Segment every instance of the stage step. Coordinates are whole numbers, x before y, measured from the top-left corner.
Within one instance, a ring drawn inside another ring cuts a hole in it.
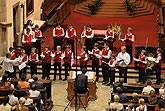
[[[136,9],[134,11],[132,15],[128,15],[130,14],[128,13],[124,2],[126,1],[122,0],[102,0],[103,3],[102,4],[99,8],[95,15],[91,15],[89,10],[88,7],[89,4],[92,4],[93,0],[86,0],[88,1],[79,4],[75,6],[74,12],[83,14],[88,16],[99,17],[134,17],[146,15],[151,14],[154,12],[154,6],[153,4],[143,0],[131,0],[131,2],[132,2],[136,5]]]

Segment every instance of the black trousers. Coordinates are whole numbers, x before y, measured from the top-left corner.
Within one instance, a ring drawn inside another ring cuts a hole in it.
[[[109,70],[109,66],[107,64],[103,63],[102,64],[102,70],[103,78],[103,82],[109,82],[109,76],[108,72]]]
[[[71,70],[71,64],[67,63],[66,62],[64,66],[65,68],[65,78],[66,80],[68,75],[70,74],[67,72]]]
[[[99,79],[99,60],[92,60],[92,71],[96,71],[96,81],[100,80]]]
[[[17,66],[13,66],[14,72],[13,73],[13,77],[16,77],[16,72]]]
[[[161,78],[161,65],[157,66],[155,66],[156,76],[156,84],[160,84]]]
[[[33,74],[37,74],[37,65],[35,64],[30,64],[31,76],[32,78]]]
[[[68,40],[67,43],[67,45],[71,45],[72,51],[74,53],[75,53],[74,46],[74,40]]]
[[[28,56],[30,55],[32,46],[30,45],[26,46],[24,46],[25,52]]]
[[[111,70],[111,68],[109,71],[110,83],[112,86],[114,81],[115,83],[115,69]]]
[[[130,65],[132,62],[132,57],[133,59],[132,54],[132,45],[125,45],[126,47],[126,51],[130,56]]]
[[[61,77],[61,63],[55,62],[54,65],[54,79],[56,79],[57,71],[57,67],[59,71],[59,79],[63,79]]]
[[[63,38],[62,40],[62,38],[54,37],[54,50],[56,50],[56,48],[58,45],[62,47]]]
[[[13,72],[5,71],[5,74],[8,75],[8,78],[13,78]]]
[[[146,81],[146,72],[145,68],[139,68],[139,82],[141,82],[145,83]]]
[[[87,65],[81,65],[80,63],[80,66],[81,72],[83,68],[86,68],[87,70]]]
[[[107,42],[110,44],[108,45],[112,52],[113,50],[113,42]]]
[[[119,65],[119,78],[123,78],[123,73],[124,75],[124,83],[127,83],[127,67],[120,67]]]
[[[92,51],[93,45],[93,43],[91,39],[87,39],[86,37],[85,41],[86,51],[88,54],[88,50],[91,51]]]
[[[42,72],[43,76],[42,74],[42,79],[45,79],[46,76],[49,80],[50,76],[51,63],[48,63],[42,62]]]
[[[19,70],[19,76],[20,78],[22,74],[26,74],[27,70],[27,66],[25,67],[21,70]]]

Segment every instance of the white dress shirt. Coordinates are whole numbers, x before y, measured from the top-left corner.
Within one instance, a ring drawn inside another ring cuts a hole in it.
[[[5,57],[5,58],[3,62],[3,66],[4,70],[12,73],[13,71],[14,73],[13,65],[17,62],[16,58],[15,60],[10,60],[10,59]]]
[[[28,97],[39,97],[40,95],[40,91],[34,90],[29,90],[30,96]]]
[[[118,63],[120,67],[127,67],[130,62],[130,56],[127,52],[123,53],[122,52],[118,53],[118,54],[116,58],[119,63]],[[122,61],[121,62],[121,60],[122,60]]]

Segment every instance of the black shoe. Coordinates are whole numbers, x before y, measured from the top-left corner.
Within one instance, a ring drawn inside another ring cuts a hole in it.
[[[59,80],[62,80],[62,78],[59,78]]]
[[[66,78],[62,80],[64,81],[68,80],[66,79]]]
[[[103,82],[102,81],[102,85],[104,85],[108,83],[107,81]]]
[[[55,81],[57,79],[55,78],[52,80]]]

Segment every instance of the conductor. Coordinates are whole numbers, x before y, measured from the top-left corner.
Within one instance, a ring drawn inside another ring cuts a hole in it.
[[[77,75],[77,79],[76,77],[77,81],[77,84],[75,81],[75,87],[74,91],[78,93],[85,93],[87,90],[87,84],[88,76],[85,75],[87,71],[86,67],[85,69],[84,67],[82,70],[82,73]]]

